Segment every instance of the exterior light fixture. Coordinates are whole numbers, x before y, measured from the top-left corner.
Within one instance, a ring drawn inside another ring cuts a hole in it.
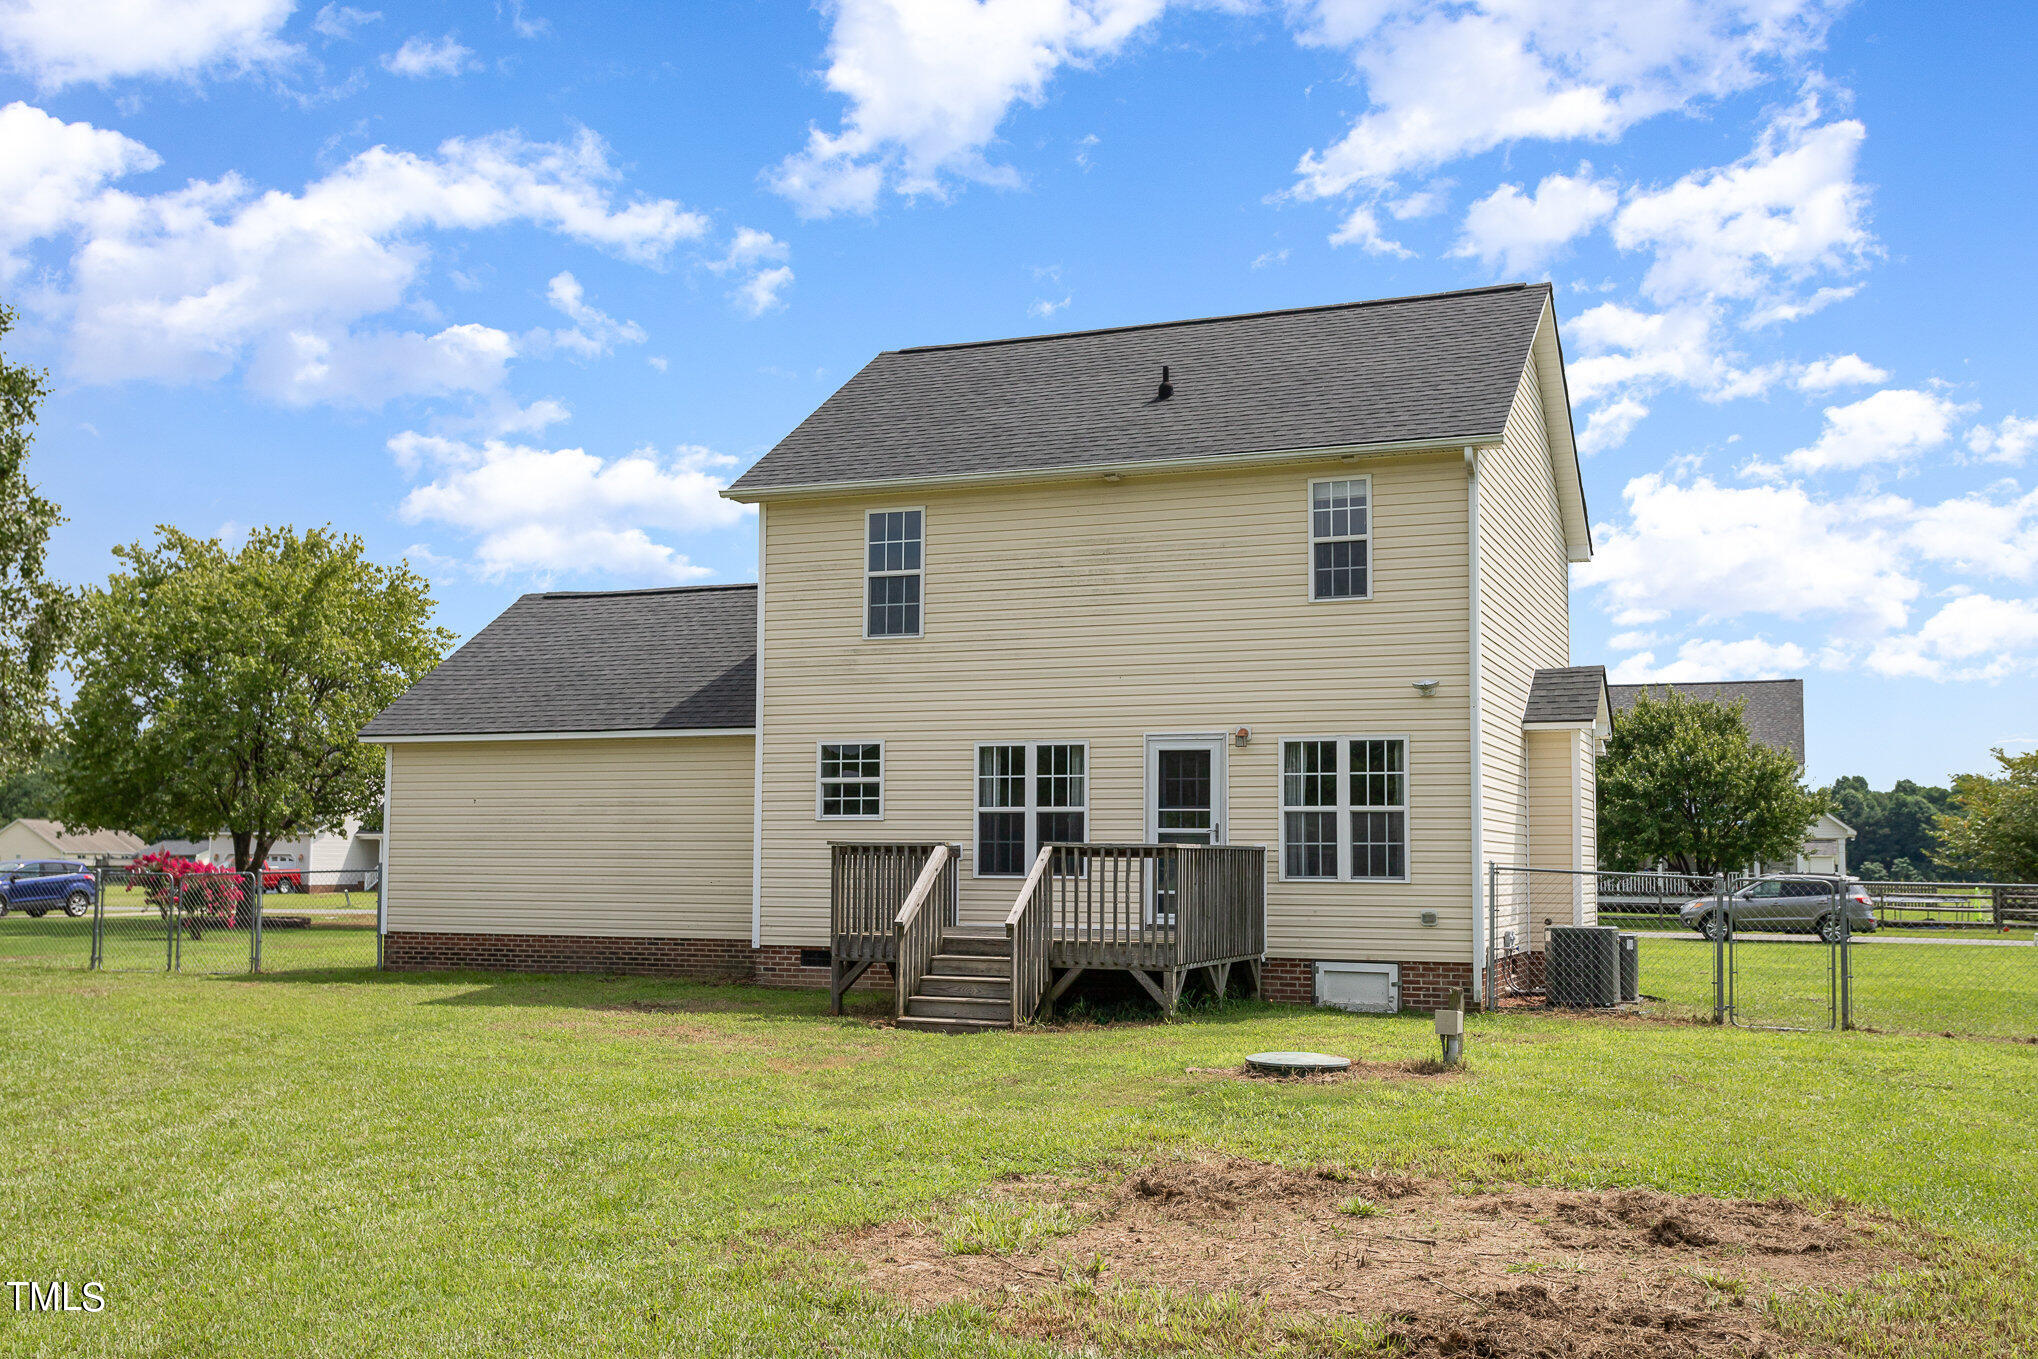
[[[1113,472],[1107,472],[1102,475],[1102,480],[1107,484],[1119,484],[1122,480],[1121,474]]]
[[[1240,726],[1233,734],[1233,739],[1236,746],[1243,748],[1250,744],[1252,733],[1250,727]]]
[[[1419,679],[1412,682],[1412,687],[1416,689],[1423,698],[1433,698],[1441,682],[1436,679]]]

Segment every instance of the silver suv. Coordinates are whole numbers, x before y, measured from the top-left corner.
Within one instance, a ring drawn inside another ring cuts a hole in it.
[[[1815,932],[1829,942],[1838,942],[1846,931],[1855,934],[1874,932],[1876,925],[1872,902],[1860,880],[1775,874],[1746,882],[1725,901],[1734,932]],[[1703,898],[1688,902],[1679,909],[1679,922],[1715,940],[1724,936],[1727,927],[1716,898]],[[1841,912],[1845,908],[1844,928]]]

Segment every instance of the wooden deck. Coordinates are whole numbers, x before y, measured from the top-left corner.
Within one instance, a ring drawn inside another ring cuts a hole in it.
[[[893,965],[898,1021],[921,1027],[1007,1027],[1026,1022],[1050,1007],[1087,971],[1120,971],[1131,975],[1170,1014],[1190,977],[1203,969],[1221,994],[1235,966],[1246,968],[1256,994],[1265,947],[1265,849],[1259,846],[1125,845],[1089,844],[1043,846],[1002,927],[957,925],[958,847],[944,844],[858,844],[831,845],[831,999],[838,1014],[845,991],[877,961]]]

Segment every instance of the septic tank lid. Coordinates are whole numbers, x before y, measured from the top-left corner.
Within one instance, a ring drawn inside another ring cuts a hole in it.
[[[1266,1052],[1247,1056],[1246,1061],[1248,1069],[1256,1073],[1282,1075],[1304,1075],[1347,1070],[1351,1065],[1350,1059],[1326,1054],[1307,1052]]]

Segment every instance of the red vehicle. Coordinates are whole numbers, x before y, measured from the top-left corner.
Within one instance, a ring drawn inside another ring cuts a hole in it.
[[[295,867],[283,865],[265,864],[262,871],[262,888],[265,893],[301,893],[305,891],[302,871]]]

